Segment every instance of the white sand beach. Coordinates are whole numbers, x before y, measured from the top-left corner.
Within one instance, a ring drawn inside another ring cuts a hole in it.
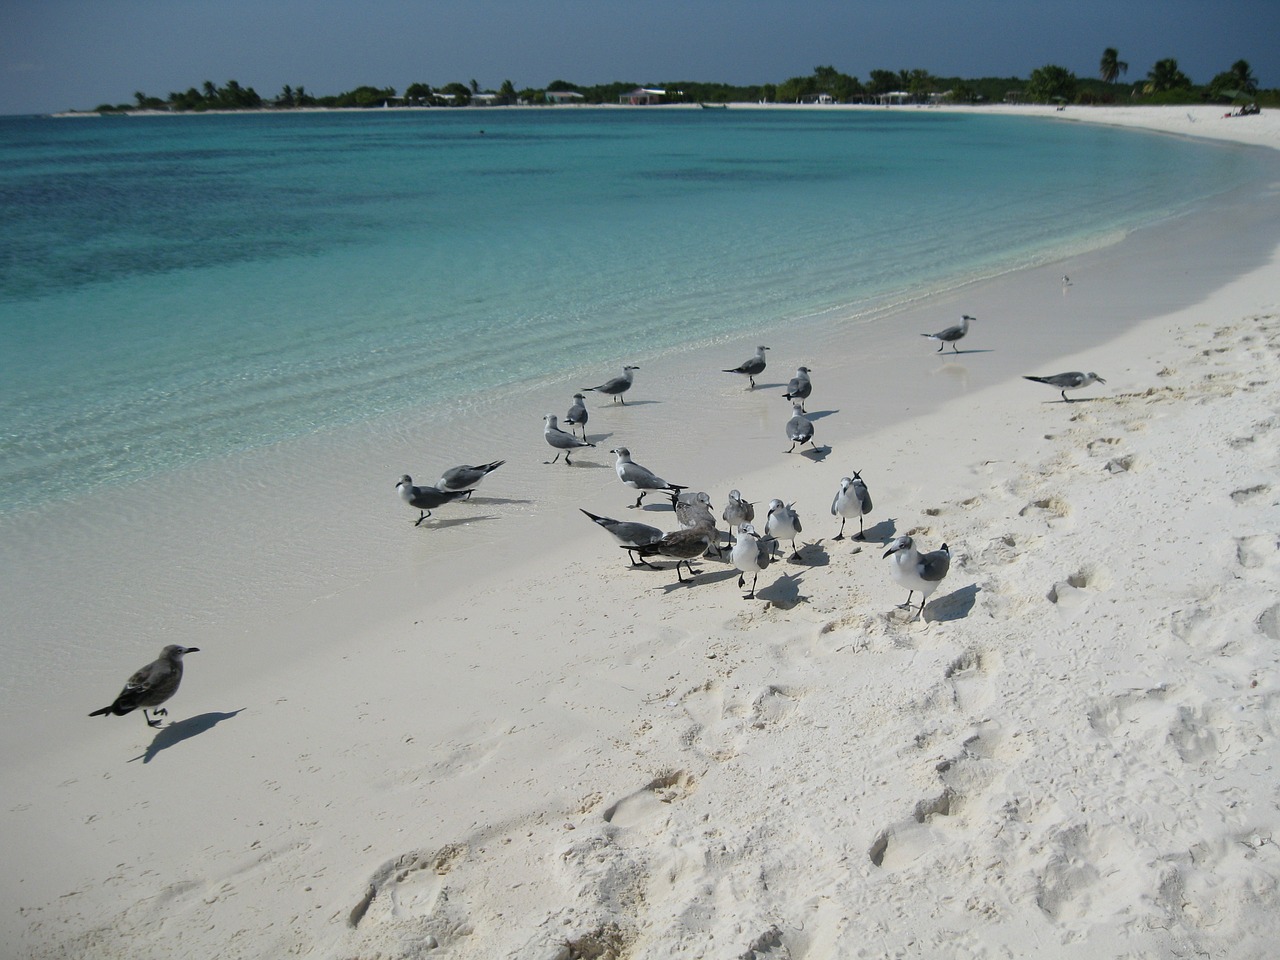
[[[46,958],[491,958],[1181,957],[1269,958],[1280,935],[1280,802],[1280,257],[1273,185],[1266,204],[1229,204],[1138,232],[1113,247],[984,281],[898,307],[912,330],[935,331],[970,313],[979,318],[957,353],[927,340],[831,323],[759,334],[770,360],[754,391],[723,370],[751,356],[754,340],[644,358],[625,407],[588,392],[590,448],[549,466],[540,415],[563,414],[574,390],[618,372],[592,369],[470,412],[466,424],[401,419],[391,435],[346,430],[323,478],[283,474],[294,451],[265,450],[221,471],[217,466],[101,498],[92,509],[51,507],[0,542],[9,662],[0,735],[9,787],[0,817],[3,956]],[[626,553],[577,510],[675,528],[661,495],[635,510],[607,451],[620,444],[669,480],[709,493],[718,516],[732,487],[757,504],[793,500],[804,524],[799,561],[777,557],[746,601],[730,563],[707,556],[692,583],[628,564]],[[994,108],[1065,122],[1102,122],[1280,149],[1280,116],[1223,118],[1224,108]],[[168,642],[197,646],[163,728],[149,730],[139,716],[88,718]],[[442,507],[418,528],[391,488],[404,471],[429,484],[447,465],[507,458],[469,502]],[[916,620],[882,553],[899,534],[952,551],[951,570]],[[799,363],[813,368],[817,452],[786,454],[784,385]],[[830,505],[841,477],[860,470],[874,499],[865,542],[838,540]],[[1095,370],[1105,378],[1064,403],[1056,390],[1021,376]]]

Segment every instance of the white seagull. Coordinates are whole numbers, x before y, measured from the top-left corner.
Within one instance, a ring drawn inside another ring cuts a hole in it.
[[[866,485],[858,472],[854,471],[852,477],[843,477],[831,507],[832,515],[841,517],[840,531],[833,539],[838,540],[843,539],[843,531],[847,518],[857,515],[860,525],[859,533],[852,538],[859,540],[865,539],[862,517],[872,509],[872,501]]]
[[[604,383],[594,387],[582,388],[582,390],[598,392],[613,396],[616,402],[621,401],[625,406],[625,400],[622,395],[630,389],[634,380],[634,371],[639,369],[639,366],[629,365],[623,367],[622,376],[612,378]]]
[[[437,489],[446,492],[472,492],[487,475],[504,464],[506,460],[498,460],[487,464],[479,465],[461,465],[446,470],[441,476],[435,485]]]
[[[647,468],[634,462],[627,447],[619,447],[611,450],[616,456],[615,470],[621,482],[633,489],[641,491],[633,508],[638,508],[646,494],[651,491],[664,491],[670,493],[674,507],[679,491],[687,489],[685,485],[672,484],[659,477]]]
[[[413,484],[411,476],[405,473],[398,482],[396,488],[404,502],[412,508],[420,509],[420,515],[414,525],[418,525],[431,516],[431,509],[455,500],[469,497],[471,490],[443,491],[434,486],[417,486]]]
[[[722,372],[730,372],[748,376],[749,382],[749,390],[754,388],[754,376],[763,372],[766,366],[765,352],[771,348],[764,346],[758,346],[754,356],[735,368],[725,370]]]
[[[922,616],[925,603],[948,573],[950,562],[950,550],[945,542],[940,549],[923,555],[919,553],[914,540],[909,536],[900,536],[890,545],[882,557],[894,556],[893,576],[900,584],[909,587],[908,599],[903,606],[910,608],[914,591],[921,591],[922,597],[917,617]]]
[[[794,539],[802,532],[801,522],[794,508],[794,503],[785,504],[779,499],[772,499],[770,503],[765,525],[765,538],[776,541],[790,540],[793,547],[792,561],[801,558]]]
[[[571,465],[570,454],[571,450],[584,447],[595,447],[594,443],[582,440],[573,434],[562,430],[558,426],[558,420],[555,415],[549,414],[544,416],[544,438],[549,445],[558,451],[553,461],[543,461],[547,464],[552,464],[559,460],[560,452],[564,453],[566,465]]]
[[[751,591],[743,599],[755,599],[755,590],[758,574],[768,566],[771,561],[771,548],[768,541],[761,539],[752,524],[745,523],[739,528],[731,555],[731,560],[740,573],[738,584],[739,588],[745,587],[745,572],[753,572]]]

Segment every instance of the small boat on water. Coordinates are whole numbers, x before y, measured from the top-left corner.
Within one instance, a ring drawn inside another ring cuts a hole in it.
[[[724,110],[728,109],[728,104],[724,103],[716,104],[711,104],[703,102],[700,102],[700,108],[707,110]]]

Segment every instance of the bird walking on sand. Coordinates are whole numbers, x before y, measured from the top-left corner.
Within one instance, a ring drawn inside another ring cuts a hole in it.
[[[740,573],[738,588],[745,587],[745,572],[753,572],[753,579],[751,589],[743,598],[748,600],[755,599],[755,590],[759,572],[767,568],[772,558],[771,543],[759,537],[752,523],[743,523],[737,532],[734,546],[731,552],[731,560]]]
[[[754,376],[763,372],[766,366],[765,352],[771,348],[765,346],[757,346],[755,355],[736,368],[728,369],[723,371],[747,376],[749,380],[749,390],[754,388]]]
[[[575,393],[572,399],[573,401],[565,417],[565,423],[571,427],[580,426],[582,430],[582,439],[586,440],[585,428],[589,415],[585,405],[583,393]]]
[[[801,521],[794,509],[794,503],[785,504],[779,499],[772,499],[770,503],[765,525],[765,539],[775,541],[775,545],[782,540],[790,540],[793,547],[792,561],[801,558],[794,539],[803,531]]]
[[[807,442],[816,449],[816,445],[813,444],[814,424],[804,415],[802,401],[793,401],[793,415],[786,424],[786,435],[792,442],[792,446],[785,453],[792,453],[797,445],[802,446]]]
[[[411,476],[405,473],[395,485],[402,499],[412,508],[420,509],[420,515],[413,525],[418,526],[431,515],[431,509],[452,501],[469,497],[471,489],[449,491],[441,490],[434,486],[417,486],[413,484]]]
[[[632,508],[639,508],[644,497],[649,491],[663,491],[669,493],[674,507],[676,498],[680,491],[687,489],[685,485],[672,484],[659,477],[647,468],[633,461],[629,449],[625,447],[619,447],[609,451],[616,455],[615,469],[620,481],[627,486],[641,492]]]
[[[801,412],[804,412],[804,400],[808,398],[812,391],[812,387],[809,368],[800,365],[797,369],[796,375],[789,381],[784,397],[791,401],[799,400]]]
[[[488,474],[497,469],[504,464],[506,460],[500,460],[477,466],[469,465],[462,465],[451,468],[444,472],[436,483],[436,488],[444,492],[463,492],[470,494]]]
[[[88,716],[111,715],[121,716],[142,707],[145,722],[151,727],[160,727],[160,721],[148,716],[148,707],[154,717],[167,716],[167,708],[155,709],[172,697],[176,692],[182,680],[184,655],[193,652],[199,652],[199,648],[171,644],[164,647],[158,659],[139,669],[129,678],[120,694],[111,705],[92,712]]]
[[[1073,371],[1044,377],[1034,376],[1024,376],[1024,379],[1049,385],[1059,389],[1064,402],[1075,402],[1065,394],[1067,390],[1079,390],[1096,382],[1105,384],[1106,380],[1093,372],[1083,372]]]
[[[636,548],[647,546],[660,540],[665,533],[660,529],[643,523],[623,521],[596,515],[579,508],[586,516],[616,539],[620,545],[628,550],[632,566],[642,564],[653,569],[659,569],[636,555]]]
[[[843,531],[847,517],[858,516],[860,526],[859,533],[851,539],[864,540],[863,516],[872,509],[872,501],[866,485],[858,472],[854,471],[851,477],[845,477],[841,479],[839,488],[833,500],[831,511],[832,515],[841,517],[840,531],[833,539],[838,540],[843,539]]]
[[[555,415],[549,414],[544,416],[544,438],[549,445],[558,451],[552,461],[544,461],[545,465],[555,463],[563,452],[566,465],[571,465],[570,454],[571,450],[584,447],[595,447],[594,443],[580,439],[573,434],[562,430],[558,426],[558,421]]]
[[[922,597],[916,616],[922,616],[925,603],[948,573],[951,558],[949,547],[944,543],[940,549],[921,555],[913,538],[908,535],[896,538],[883,555],[884,558],[894,556],[893,576],[900,584],[909,587],[908,599],[904,605],[909,609],[912,604],[911,597],[915,591],[921,591]]]
[[[622,395],[630,389],[634,380],[634,371],[639,369],[639,366],[629,365],[623,367],[622,376],[612,378],[604,383],[595,387],[581,388],[585,391],[593,391],[613,396],[616,403],[620,400],[625,406],[625,400]]]
[[[951,344],[954,352],[958,352],[955,343],[967,335],[969,326],[977,318],[963,314],[961,323],[947,328],[937,333],[929,334],[921,334],[921,336],[938,341],[940,345],[937,352],[941,352],[947,343]]]
[[[721,517],[727,524],[731,534],[736,538],[737,532],[741,525],[753,521],[755,517],[754,505],[750,502],[743,500],[739,491],[735,489],[729,492],[727,501]]]
[[[685,582],[680,573],[680,564],[684,563],[692,577],[696,574],[691,565],[691,560],[703,556],[708,550],[715,535],[713,528],[704,525],[692,528],[682,529],[666,534],[656,542],[634,548],[641,558],[657,555],[677,560],[675,567],[679,582]]]

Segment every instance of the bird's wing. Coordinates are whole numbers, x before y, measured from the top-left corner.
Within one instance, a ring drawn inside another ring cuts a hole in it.
[[[918,560],[917,571],[922,580],[933,582],[943,580],[949,571],[950,557],[949,553],[939,550],[925,555]]]

